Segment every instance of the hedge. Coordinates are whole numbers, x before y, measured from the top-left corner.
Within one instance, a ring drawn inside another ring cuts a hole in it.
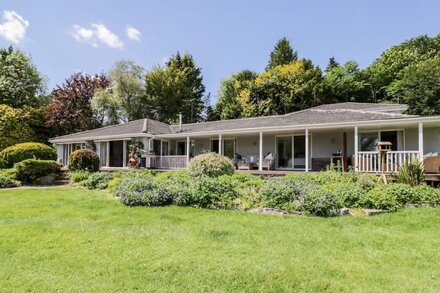
[[[94,172],[99,171],[100,163],[98,155],[93,150],[87,149],[80,149],[71,153],[68,164],[69,170],[74,171],[85,171]]]
[[[52,160],[44,160],[28,159],[16,164],[15,167],[17,171],[17,176],[16,174],[17,179],[25,183],[34,183],[40,178],[48,175],[55,174],[62,166],[62,164]]]
[[[56,154],[54,149],[44,144],[40,143],[31,142],[27,142],[14,145],[6,148],[0,152],[0,161],[3,161],[3,168],[10,168],[15,164],[28,159],[51,160],[56,160]]]

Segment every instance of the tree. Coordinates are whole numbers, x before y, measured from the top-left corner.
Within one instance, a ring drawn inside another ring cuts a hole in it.
[[[344,65],[330,68],[324,78],[324,85],[326,89],[327,96],[327,102],[353,102],[364,101],[363,97],[366,85],[358,65],[356,61],[347,61]]]
[[[332,69],[340,66],[340,64],[336,61],[335,57],[331,57],[329,60],[328,64],[325,71],[328,72]]]
[[[217,100],[216,108],[216,112],[219,114],[221,119],[232,119],[239,118],[243,117],[243,110],[242,103],[238,99],[242,91],[251,87],[253,82],[257,76],[257,73],[249,70],[244,70],[230,76],[230,77],[223,80],[221,82]]]
[[[258,75],[252,87],[247,104],[253,103],[247,107],[253,108],[256,112],[252,116],[280,114],[284,114],[312,107],[320,104],[322,100],[322,91],[321,87],[322,77],[322,70],[314,66],[310,60],[299,60],[285,65],[281,65]]]
[[[151,114],[154,119],[165,122],[175,122],[180,112],[184,123],[202,121],[205,108],[204,96],[205,88],[203,84],[203,78],[201,74],[201,68],[197,66],[192,56],[188,54],[181,55],[178,53],[171,57],[164,67],[160,66],[154,67],[146,76],[146,103],[151,105]]]
[[[93,76],[81,73],[75,73],[65,80],[63,84],[58,86],[52,91],[51,96],[52,100],[46,113],[46,125],[54,128],[56,135],[62,135],[96,128],[100,125],[96,115],[91,106],[91,101],[97,89],[107,89],[110,83],[107,77],[103,74]]]
[[[403,94],[403,99],[408,104],[409,108],[407,112],[410,114],[425,115],[436,115],[440,114],[440,57],[424,61],[406,68],[403,73],[403,77],[400,84],[401,89],[400,90]]]
[[[117,62],[110,71],[108,76],[111,84],[111,90],[99,89],[96,91],[92,101],[92,108],[97,112],[99,121],[106,125],[119,123],[149,117],[150,109],[145,102],[145,75],[144,68],[130,61],[121,60]]]
[[[297,52],[293,50],[293,49],[290,43],[286,38],[281,38],[277,43],[274,48],[274,49],[270,54],[270,59],[266,68],[266,70],[269,70],[277,66],[281,65],[285,65],[297,60],[298,59]]]
[[[21,108],[25,106],[30,106],[34,107],[42,105],[45,101],[43,94],[45,90],[45,82],[40,74],[32,63],[30,57],[26,56],[20,51],[10,47],[7,49],[0,49],[0,104],[5,104],[15,108]]]
[[[0,104],[0,151],[7,147],[18,143],[31,141],[35,141],[35,133],[29,125],[30,116],[25,110],[13,108],[9,106]]]

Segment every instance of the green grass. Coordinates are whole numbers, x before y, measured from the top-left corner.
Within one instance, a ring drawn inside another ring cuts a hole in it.
[[[440,285],[440,209],[410,209],[391,214],[367,218],[340,217],[330,218],[283,217],[232,211],[218,211],[176,207],[152,208],[141,207],[129,208],[120,204],[107,192],[68,188],[51,188],[47,189],[21,189],[0,191],[0,287],[2,292],[49,291],[101,291],[105,292],[128,291],[292,291],[358,291],[367,292],[390,291],[437,291]]]

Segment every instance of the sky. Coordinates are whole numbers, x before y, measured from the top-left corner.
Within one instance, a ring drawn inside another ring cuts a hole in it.
[[[289,39],[300,58],[308,58],[323,69],[332,55],[341,63],[355,59],[363,68],[375,60],[384,50],[409,38],[424,34],[431,36],[440,33],[440,1],[378,0],[302,0],[278,0],[262,1],[234,0],[211,1],[203,0],[149,1],[79,0],[71,1],[49,0],[0,0],[0,47],[15,46],[31,56],[34,63],[47,79],[49,90],[76,71],[81,71],[91,74],[107,72],[117,60],[125,59],[133,61],[149,69],[156,65],[162,65],[170,56],[178,51],[191,53],[201,68],[207,92],[211,92],[212,102],[214,105],[220,81],[235,72],[245,69],[262,72],[267,64],[269,55],[278,39],[285,37]]]

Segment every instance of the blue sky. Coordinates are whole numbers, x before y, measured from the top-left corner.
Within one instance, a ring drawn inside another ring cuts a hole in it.
[[[269,54],[277,40],[283,36],[289,39],[301,58],[309,58],[323,69],[333,55],[340,62],[355,59],[363,67],[372,62],[383,50],[406,39],[423,34],[434,35],[440,32],[440,1],[351,0],[255,1],[226,0],[220,1],[120,1],[78,0],[72,1],[38,0],[0,0],[0,46],[5,47],[13,43],[30,55],[39,69],[49,80],[49,89],[61,82],[72,73],[81,70],[91,74],[106,71],[119,59],[132,60],[148,69],[157,64],[161,64],[172,54],[178,51],[191,53],[202,68],[206,87],[212,94],[214,103],[220,80],[239,70],[250,69],[259,72],[266,66]],[[126,28],[131,28],[129,35]]]

